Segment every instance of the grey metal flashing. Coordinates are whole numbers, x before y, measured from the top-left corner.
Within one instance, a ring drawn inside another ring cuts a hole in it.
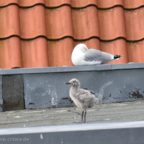
[[[49,132],[47,133],[54,132],[66,132],[81,131],[98,130],[102,130],[117,129],[121,129],[138,128],[144,128],[144,121],[136,121],[134,122],[126,122],[110,123],[103,123],[87,124],[81,124],[69,125],[53,126],[34,127],[20,128],[12,128],[4,129],[0,129],[0,135],[8,135],[21,134],[25,134],[40,133],[44,133]]]
[[[2,91],[2,76],[0,76],[0,112],[4,111],[3,110],[3,104]]]
[[[125,69],[139,69],[144,68],[144,63],[130,63],[126,64],[113,64],[112,66],[112,70]]]
[[[126,70],[121,69],[121,70],[114,70],[92,71],[80,71],[76,72],[74,71],[62,73],[61,72],[57,73],[53,73],[31,74],[25,74],[23,75],[24,79],[25,104],[25,108],[28,109],[49,108],[55,106],[60,107],[64,107],[73,106],[73,103],[68,99],[69,95],[69,90],[70,86],[65,85],[66,82],[73,78],[76,78],[80,80],[82,88],[86,88],[92,91],[98,97],[99,97],[99,93],[102,86],[108,82],[114,81],[113,82],[113,83],[104,90],[103,98],[102,99],[102,103],[123,102],[131,101],[142,100],[144,99],[144,83],[141,79],[143,75],[144,71],[144,69],[124,69]]]
[[[102,144],[106,144],[107,142],[111,144],[143,144],[144,142],[144,136],[143,138],[144,128],[142,123],[142,125],[137,122],[139,126],[135,125],[135,123],[133,122],[126,122],[128,123],[100,124],[88,124],[74,125],[64,126],[44,127],[27,128],[13,129],[0,130],[0,133],[2,133],[2,135],[0,135],[0,140],[3,144],[7,144],[9,143],[13,144],[17,143],[36,144],[41,144],[39,143],[48,144],[57,144],[61,143],[61,144],[65,143],[72,144],[95,144],[93,143]],[[9,135],[5,133],[6,132],[10,133],[9,134]]]
[[[110,64],[106,64],[104,65],[98,65],[96,66],[97,70],[98,71],[111,70],[112,69],[112,65]]]
[[[75,72],[79,71],[77,72],[82,71],[91,71],[96,70],[96,66],[75,66],[71,67],[53,67],[37,68],[26,68],[14,69],[0,70],[0,75],[4,75],[19,74],[27,74],[38,73],[36,74],[41,73],[57,73],[62,72],[60,73],[67,72],[71,72],[71,71]]]
[[[68,66],[64,67],[54,67],[38,68],[28,68],[12,69],[7,69],[5,70],[1,69],[0,71],[0,75],[4,75],[19,74],[23,74],[40,73],[57,73],[62,72],[60,73],[65,72],[73,72],[90,71],[100,71],[109,70],[126,69],[133,69],[138,68],[136,69],[144,68],[144,63],[131,63],[129,64],[113,64],[115,65],[107,64],[100,65],[86,66],[78,66],[66,67]]]

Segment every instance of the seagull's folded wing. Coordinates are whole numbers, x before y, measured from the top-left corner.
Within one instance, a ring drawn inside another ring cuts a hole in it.
[[[87,52],[85,53],[85,57],[84,60],[87,61],[96,61],[101,63],[105,63],[109,61],[113,60],[113,55],[108,53],[93,49],[91,49],[87,50]]]
[[[92,49],[91,49],[87,50],[87,52],[85,54],[85,56],[84,60],[87,61],[102,61],[102,52],[98,50]]]
[[[87,90],[81,89],[77,92],[77,94],[76,95],[79,101],[83,103],[83,104],[88,106],[92,104],[91,103],[95,102],[95,95],[91,94],[91,92]]]

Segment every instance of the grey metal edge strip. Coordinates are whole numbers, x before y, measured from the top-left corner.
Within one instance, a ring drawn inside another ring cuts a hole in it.
[[[134,128],[144,128],[144,121],[136,121],[134,122],[127,122],[111,123],[107,123],[91,124],[83,124],[71,125],[55,126],[36,127],[20,128],[14,128],[4,129],[0,129],[0,135],[7,135],[22,134],[39,133],[56,132],[61,132],[80,131],[97,130],[102,130],[113,129],[117,129]]]
[[[0,75],[4,75],[19,74],[24,74],[41,73],[51,73],[68,72],[73,72],[90,71],[99,71],[110,70],[127,69],[137,69],[144,68],[144,63],[133,63],[131,64],[112,64],[114,65],[108,64],[99,65],[87,66],[78,66],[66,67],[68,66],[62,67],[54,67],[38,68],[28,68],[12,69],[1,69],[0,71]]]

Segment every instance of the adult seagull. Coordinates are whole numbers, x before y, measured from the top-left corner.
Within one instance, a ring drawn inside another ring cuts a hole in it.
[[[119,59],[123,56],[119,55],[113,55],[109,53],[100,51],[101,50],[92,49],[88,49],[86,45],[84,44],[78,44],[78,46],[77,44],[73,50],[71,60],[72,58],[72,62],[75,66],[82,65],[90,65],[103,64],[107,62]]]

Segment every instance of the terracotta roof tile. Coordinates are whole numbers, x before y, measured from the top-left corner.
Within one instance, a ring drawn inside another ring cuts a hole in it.
[[[31,67],[48,67],[48,57],[47,40],[44,38],[38,38],[33,40],[27,41],[21,41],[21,45],[22,57],[22,65],[24,68]]]
[[[8,37],[12,35],[18,35],[20,34],[19,21],[19,10],[17,6],[13,5],[3,8],[0,8],[0,38],[4,38]]]
[[[116,40],[111,42],[101,42],[101,50],[112,54],[119,55],[123,55],[123,56],[121,59],[114,61],[108,63],[112,64],[117,64],[124,63],[128,63],[127,51],[126,42],[126,41],[122,39],[118,39],[120,40]]]
[[[45,8],[43,6],[39,5],[40,6],[36,6],[32,8],[24,9],[20,9],[19,13],[20,15],[20,33],[21,33],[20,37],[26,39],[34,38],[38,36],[46,36],[46,25]]]
[[[123,55],[123,58],[119,60],[111,62],[112,64],[115,63],[140,62],[144,62],[143,54],[144,56],[144,17],[143,19],[144,11],[144,0],[71,0],[0,0],[0,67],[3,68],[26,67],[36,67],[59,66],[72,66],[71,57],[71,53],[75,45],[79,43],[85,43],[90,48],[98,49],[115,54],[119,54]]]
[[[74,35],[74,39],[78,39],[76,40],[82,39],[80,40],[85,39],[87,39],[91,37],[99,37],[99,33],[98,18],[97,8],[93,6],[91,6],[86,8],[78,10],[73,10],[72,13],[73,27]]]
[[[72,7],[77,8],[83,8],[90,5],[94,5],[97,6],[97,0],[71,0],[71,3]]]
[[[60,39],[66,36],[73,36],[72,21],[71,8],[68,6],[64,6],[59,8],[53,9],[47,9],[46,12],[46,22],[47,30],[46,28],[47,33],[47,37],[50,39]]]
[[[13,37],[5,40],[1,40],[0,43],[0,68],[5,69],[17,68],[21,68],[22,67],[21,58],[20,42],[20,39],[16,37]]]
[[[113,8],[109,10],[100,10],[98,11],[99,17],[100,38],[103,40],[111,40],[115,39],[119,37],[121,37],[125,38],[126,34],[125,36],[125,28],[124,13],[123,8],[119,7],[115,7],[117,8]]]
[[[18,1],[20,0],[0,0],[0,7],[6,6],[10,4],[18,4]]]
[[[129,11],[125,11],[125,20],[126,30],[127,40],[135,41],[144,38],[144,8],[138,8],[140,9]]]
[[[56,7],[66,4],[71,5],[71,0],[45,0],[45,5],[48,7]]]
[[[144,62],[144,40],[136,43],[127,43],[127,47],[128,55],[129,62],[141,63]]]
[[[123,0],[97,0],[98,6],[100,8],[109,8],[119,5],[123,6]]]
[[[43,4],[44,5],[45,4],[45,0],[17,0],[19,1],[18,5],[19,3],[19,6],[24,7],[28,7],[33,6],[37,4]]]
[[[123,0],[124,4],[124,7],[128,9],[134,9],[139,7],[144,6],[144,0]]]
[[[91,39],[83,41],[76,41],[74,42],[74,46],[75,46],[80,43],[86,44],[88,48],[93,48],[99,50],[100,50],[100,43],[99,39],[95,38],[91,38]]]
[[[52,66],[72,66],[71,58],[71,54],[74,47],[73,42],[74,41],[70,38],[66,38],[58,41],[48,41],[48,47],[49,61],[49,65]]]

